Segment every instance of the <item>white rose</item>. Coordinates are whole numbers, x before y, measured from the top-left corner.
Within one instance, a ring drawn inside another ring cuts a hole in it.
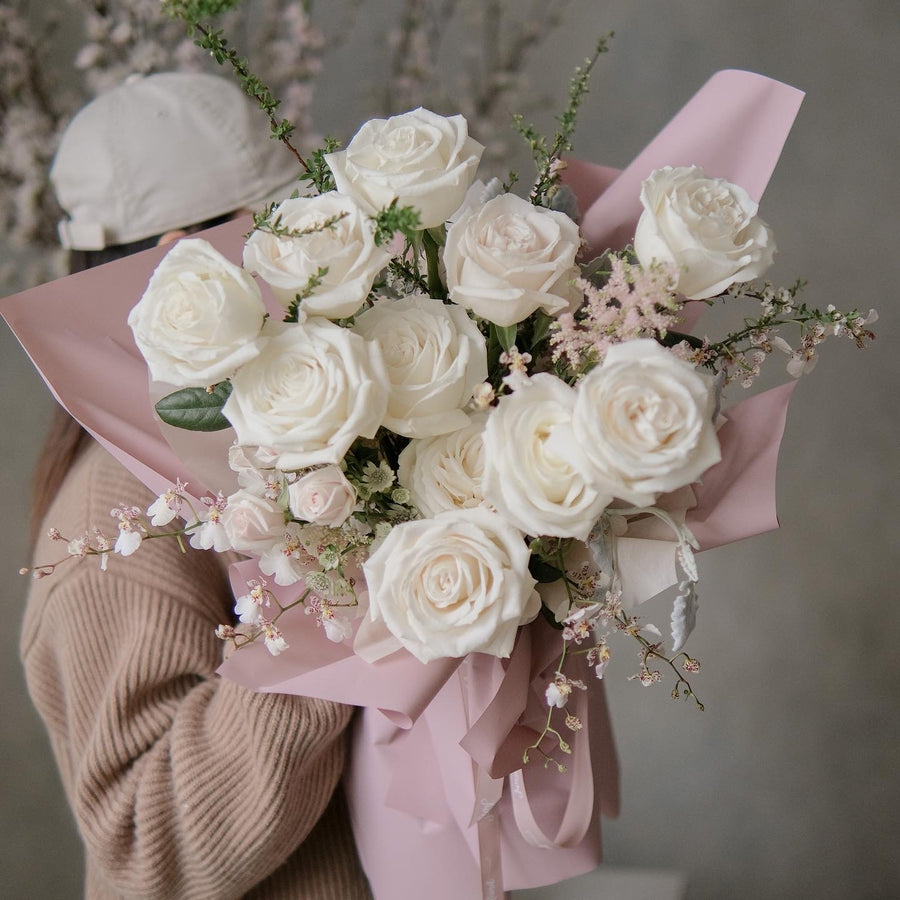
[[[297,519],[328,527],[337,527],[343,524],[353,511],[356,503],[356,492],[338,466],[330,465],[312,471],[301,477],[291,484],[288,489],[289,504],[291,512]]]
[[[476,386],[487,379],[486,343],[476,325],[462,309],[419,295],[411,295],[398,300],[381,300],[357,317],[353,330],[379,346],[391,386],[387,412],[382,424],[396,433],[410,437],[428,437],[457,429],[468,423],[468,416],[461,410],[469,401]]]
[[[425,517],[433,517],[442,512],[485,505],[481,484],[484,466],[483,432],[488,413],[479,413],[472,416],[468,425],[450,433],[425,439],[411,441],[399,456],[398,482],[409,490],[412,502]]]
[[[509,657],[518,627],[532,620],[541,606],[534,580],[528,571],[529,551],[520,533],[497,514],[484,508],[445,513],[435,518],[405,522],[395,526],[364,564],[372,619],[381,620],[406,649],[424,663],[437,658],[461,657],[471,652],[481,652],[500,657]]]
[[[390,254],[375,245],[373,224],[351,198],[332,192],[315,197],[303,197],[284,200],[274,211],[282,226],[295,231],[310,230],[307,234],[295,237],[280,237],[263,230],[253,231],[244,248],[244,266],[257,274],[272,287],[274,294],[286,308],[299,292],[303,291],[322,268],[328,269],[320,283],[302,302],[302,308],[309,314],[335,319],[351,316],[363,303],[372,287],[376,274],[390,262]],[[322,229],[322,223],[340,215],[344,217]]]
[[[259,352],[256,343],[266,312],[258,287],[250,274],[230,262],[208,243],[200,239],[184,239],[175,244],[156,268],[140,301],[130,312],[127,320],[139,349],[147,362],[152,378],[180,387],[211,385],[226,378]]]
[[[589,478],[587,464],[573,438],[571,427],[576,393],[561,380],[548,373],[540,373],[527,380],[511,394],[503,397],[489,416],[484,434],[485,460],[483,490],[486,500],[514,525],[532,536],[545,535],[585,539],[613,497],[606,484]]]
[[[466,119],[460,115],[445,118],[422,108],[387,119],[374,119],[365,123],[349,143],[346,150],[329,154],[325,157],[340,192],[351,196],[371,215],[397,201],[399,207],[412,206],[419,211],[421,229],[442,225],[461,204],[474,178],[484,147],[468,136]]]
[[[688,485],[720,459],[720,449],[713,422],[715,394],[712,376],[700,371],[649,339],[639,339],[611,346],[602,364],[591,371],[577,386],[573,428],[575,436],[597,477],[616,481],[615,496],[639,506],[655,502],[656,495]]]
[[[235,428],[239,444],[267,446],[279,453],[278,466],[285,471],[327,463],[338,463],[358,436],[373,438],[386,411],[389,384],[378,347],[349,330],[323,319],[315,318],[298,324],[270,326],[266,334],[275,334],[265,344],[259,356],[240,369],[232,380],[233,390],[222,412]]]
[[[522,321],[538,309],[554,315],[580,301],[582,296],[572,282],[580,275],[574,260],[581,244],[578,226],[565,214],[536,206],[512,194],[503,194],[480,206],[474,206],[464,211],[448,230],[444,252],[448,288],[453,301],[470,309],[479,316],[501,326],[509,326]]]
[[[269,548],[282,534],[285,524],[285,513],[283,508],[276,503],[249,491],[241,489],[228,497],[227,505],[221,514],[220,520],[232,548],[238,552],[260,554]]]
[[[692,166],[656,169],[642,184],[641,199],[644,209],[636,228],[634,248],[641,265],[647,267],[654,261],[671,264],[678,270],[677,290],[689,299],[705,299],[721,293],[734,283],[747,282],[762,275],[771,266],[776,249],[772,232],[757,215],[758,204],[751,199],[744,189],[721,178],[709,178],[701,167]]]

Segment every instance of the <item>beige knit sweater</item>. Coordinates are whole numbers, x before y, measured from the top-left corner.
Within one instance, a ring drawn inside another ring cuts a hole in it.
[[[86,850],[86,898],[114,898],[276,898],[342,900],[371,897],[354,846],[339,782],[344,765],[351,708],[316,699],[252,693],[216,675],[224,647],[214,634],[215,625],[234,619],[222,560],[216,552],[182,554],[174,540],[147,541],[132,558],[111,558],[108,572],[101,572],[96,558],[68,562],[52,576],[33,582],[20,645],[30,692],[45,723]],[[95,443],[76,462],[46,520],[69,539],[95,525],[115,534],[110,508],[126,503],[146,508],[153,497]],[[43,539],[36,552],[39,563],[61,557],[65,546]]]

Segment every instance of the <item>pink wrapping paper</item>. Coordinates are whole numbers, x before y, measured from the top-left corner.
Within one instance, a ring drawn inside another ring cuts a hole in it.
[[[347,781],[352,820],[364,865],[378,900],[463,900],[561,880],[588,871],[600,861],[599,813],[614,815],[618,807],[617,763],[601,684],[591,685],[589,727],[576,738],[573,774],[561,776],[538,765],[529,767],[522,781],[516,767],[545,710],[541,696],[553,635],[540,621],[522,631],[510,661],[476,656],[422,665],[403,650],[370,664],[353,655],[350,644],[333,645],[299,609],[282,619],[291,650],[274,659],[258,644],[231,656],[220,673],[256,690],[309,694],[361,706]],[[203,462],[211,453],[203,435],[170,436],[177,453],[162,434],[149,397],[146,367],[124,322],[165,250],[156,249],[33,289],[3,301],[0,310],[60,403],[150,489],[161,494],[178,477],[215,489],[219,487]],[[762,194],[803,95],[798,90],[750,73],[718,72],[624,172],[571,160],[567,178],[580,197],[585,235],[595,249],[628,243],[638,216],[640,181],[659,165],[696,164],[743,185],[754,198]],[[776,526],[774,483],[776,456],[791,385],[736,406],[723,433],[723,461],[705,477],[687,521],[707,548]],[[239,260],[247,219],[209,230],[203,236],[234,261]],[[257,567],[249,561],[234,573],[239,588]]]

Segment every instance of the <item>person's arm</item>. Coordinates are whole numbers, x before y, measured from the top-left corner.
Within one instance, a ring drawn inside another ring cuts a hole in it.
[[[220,562],[214,553],[180,553],[173,542],[147,542],[130,560],[113,560],[107,573],[100,572],[94,560],[84,560],[50,577],[56,580],[32,614],[23,637],[23,656],[33,697],[48,725],[78,825],[93,863],[119,894],[144,898],[206,897],[220,899],[239,897],[280,866],[297,849],[324,811],[342,772],[346,752],[344,734],[352,709],[317,699],[253,693],[214,674],[223,651],[213,629],[227,614],[230,602]]]

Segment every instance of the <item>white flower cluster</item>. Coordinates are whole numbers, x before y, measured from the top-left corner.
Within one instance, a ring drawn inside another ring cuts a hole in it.
[[[237,433],[231,461],[242,488],[223,502],[212,501],[192,540],[201,547],[228,547],[260,557],[261,570],[283,586],[303,581],[317,591],[319,615],[333,640],[350,636],[326,596],[351,561],[362,565],[368,615],[422,662],[476,652],[509,656],[519,628],[537,616],[541,602],[530,566],[533,541],[587,542],[605,513],[616,503],[648,508],[662,495],[690,484],[721,459],[714,421],[717,400],[712,378],[647,336],[612,345],[601,364],[578,371],[551,368],[547,323],[560,315],[576,316],[582,303],[579,227],[568,215],[472,184],[483,148],[468,135],[466,120],[419,110],[364,125],[345,150],[326,155],[337,190],[283,201],[245,243],[242,267],[232,264],[202,239],[182,240],[162,261],[128,320],[154,379],[182,388],[205,387],[227,379],[232,390],[221,411]],[[657,171],[645,183],[637,252],[643,264],[670,263],[683,274],[680,291],[704,298],[765,267],[774,251],[770,235],[741,190],[693,169]],[[394,254],[377,242],[374,218],[392,206],[416,210],[420,231]],[[269,320],[255,274],[289,313],[283,323]],[[516,334],[525,337],[528,353],[515,348]],[[256,610],[244,597],[242,620]]]

